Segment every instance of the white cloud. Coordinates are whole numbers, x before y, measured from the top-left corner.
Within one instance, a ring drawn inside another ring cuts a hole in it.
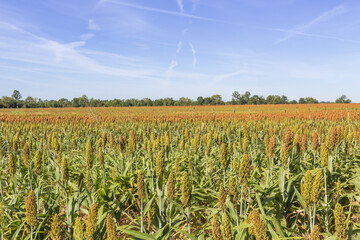
[[[87,75],[92,73],[111,76],[144,79],[157,79],[163,76],[164,69],[157,67],[149,61],[140,58],[137,62],[128,57],[124,57],[114,54],[108,54],[101,52],[91,52],[78,48],[85,45],[85,41],[72,42],[65,44],[38,36],[8,23],[0,22],[0,35],[3,36],[0,40],[0,60],[10,60],[15,61],[21,64],[31,64],[35,67],[50,68],[76,72]],[[95,54],[97,58],[92,58]],[[103,65],[99,61],[105,62]],[[129,61],[133,64],[129,66]]]
[[[175,60],[173,60],[171,61],[166,74],[166,79],[169,80],[172,75],[173,70],[178,64],[179,63]]]
[[[197,63],[196,52],[196,51],[191,42],[189,42],[189,45],[191,49],[193,58],[192,66],[195,67]]]
[[[200,2],[200,0],[192,0],[192,11],[195,11]]]
[[[82,34],[80,37],[82,41],[86,41],[94,37],[94,34],[92,33],[88,33],[86,34]]]
[[[348,11],[348,8],[344,5],[338,5],[338,6],[328,11],[326,11],[321,14],[317,17],[308,22],[308,23],[296,26],[291,29],[287,30],[287,32],[286,36],[277,41],[279,42],[283,42],[287,40],[296,35],[305,35],[304,31],[312,26],[317,24],[321,22],[324,22],[330,19],[339,15],[343,14]],[[275,29],[270,29],[268,30],[273,30],[278,31]]]
[[[177,0],[177,3],[179,7],[180,13],[183,13],[184,11],[183,3],[182,0]]]
[[[347,39],[331,36],[324,35],[320,34],[315,34],[307,33],[295,30],[290,30],[278,28],[271,28],[267,30],[282,32],[288,34],[288,36],[300,35],[305,36],[318,38],[329,39],[346,42],[360,43],[360,41],[350,40],[352,39]],[[286,40],[280,40],[277,42],[281,42]]]
[[[178,54],[181,50],[182,48],[182,41],[179,41],[177,45],[176,53]]]
[[[100,30],[100,27],[95,23],[94,19],[89,19],[88,22],[88,29],[91,30]]]
[[[180,12],[171,11],[163,9],[156,8],[139,5],[127,2],[112,0],[102,0],[97,4],[101,4],[110,3],[115,4],[131,8],[136,9],[152,12],[161,13],[163,14],[175,16],[187,18],[213,22],[223,22],[223,21],[211,18],[203,17],[190,14],[188,14]]]

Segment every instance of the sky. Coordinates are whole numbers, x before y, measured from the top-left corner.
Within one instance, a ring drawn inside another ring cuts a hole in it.
[[[243,93],[248,90],[253,94],[266,96],[270,94],[285,95],[290,99],[312,96],[322,101],[333,101],[343,93],[354,102],[360,102],[360,14],[360,1],[320,0],[168,0],[31,0],[10,1],[0,0],[0,96],[10,96],[15,88],[25,97],[30,96],[45,99],[73,98],[85,94],[90,98],[110,99],[119,98],[173,98],[188,97],[194,99],[221,93],[224,100],[230,100],[234,90]]]

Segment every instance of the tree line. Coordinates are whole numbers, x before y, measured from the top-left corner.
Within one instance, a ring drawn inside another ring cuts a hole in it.
[[[129,99],[122,99],[104,100],[91,98],[89,99],[85,94],[80,97],[76,97],[71,100],[65,98],[61,98],[58,100],[43,100],[39,98],[34,98],[29,96],[23,100],[20,91],[14,90],[11,96],[12,97],[4,96],[0,99],[0,108],[50,108],[73,107],[118,107],[141,106],[184,106],[207,105],[248,105],[271,104],[306,104],[329,103],[333,102],[320,102],[316,99],[312,97],[301,98],[298,100],[289,100],[287,96],[269,95],[266,98],[258,95],[253,95],[248,91],[241,95],[238,91],[233,92],[231,101],[224,101],[221,95],[217,94],[213,95],[210,97],[204,97],[200,96],[195,100],[186,97],[182,97],[177,100],[170,98],[162,98],[153,100],[149,98],[137,99],[133,98]],[[352,103],[344,94],[335,100],[335,103]]]

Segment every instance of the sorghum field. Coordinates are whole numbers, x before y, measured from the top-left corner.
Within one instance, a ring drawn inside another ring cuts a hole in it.
[[[311,105],[173,107],[29,109],[0,110],[0,155],[1,183],[0,226],[3,239],[222,239],[360,239],[360,105],[317,104]]]

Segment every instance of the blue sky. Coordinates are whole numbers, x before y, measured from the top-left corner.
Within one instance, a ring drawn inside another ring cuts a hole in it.
[[[343,93],[356,102],[360,102],[360,23],[360,2],[332,0],[323,1],[297,0],[111,0],[45,0],[22,0],[10,1],[0,0],[0,96],[9,96],[14,89],[19,89],[25,99],[28,95],[45,99],[72,98],[85,94],[89,97],[105,99],[122,98],[153,98],[172,97],[176,99],[183,96],[192,98],[221,94],[225,100],[230,100],[234,90],[267,96],[271,94],[287,95],[291,99],[310,96],[323,100],[334,100]]]

